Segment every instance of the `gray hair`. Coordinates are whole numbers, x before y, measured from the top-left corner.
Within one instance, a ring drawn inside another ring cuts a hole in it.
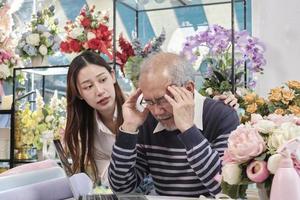
[[[183,86],[187,84],[190,80],[191,81],[195,82],[195,76],[196,72],[192,65],[183,57],[173,53],[169,53],[161,52],[152,55],[148,57],[142,62],[141,67],[140,75],[144,73],[146,73],[150,72],[152,68],[156,65],[163,65],[168,66],[167,70],[170,76],[172,84],[179,86]]]

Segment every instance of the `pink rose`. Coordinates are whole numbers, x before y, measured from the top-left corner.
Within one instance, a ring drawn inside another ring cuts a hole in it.
[[[240,125],[237,129],[232,132],[231,133],[228,140],[228,152],[229,154],[225,156],[230,156],[230,159],[237,163],[242,163],[247,161],[259,155],[263,152],[265,151],[266,147],[264,140],[255,128],[243,125]]]
[[[246,173],[248,178],[252,181],[256,183],[261,183],[266,180],[269,176],[270,174],[267,168],[267,163],[264,161],[258,161],[256,160],[252,162],[247,166]]]

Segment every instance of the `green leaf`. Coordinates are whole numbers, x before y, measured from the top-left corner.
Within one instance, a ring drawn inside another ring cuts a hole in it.
[[[220,82],[227,80],[226,79],[223,75],[223,74],[216,70],[213,70],[213,72],[219,81]]]
[[[222,181],[221,184],[222,192],[227,195],[234,199],[241,198],[245,198],[246,196],[246,192],[248,185],[241,185],[243,184],[237,185],[231,185],[227,183],[224,181]]]
[[[259,156],[254,158],[254,160],[261,161],[265,160],[265,159],[267,155],[268,154],[264,153]]]

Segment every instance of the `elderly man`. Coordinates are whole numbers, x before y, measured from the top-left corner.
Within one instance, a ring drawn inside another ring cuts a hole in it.
[[[153,180],[156,193],[160,195],[175,196],[197,197],[201,195],[213,196],[220,192],[220,185],[214,178],[221,170],[221,158],[227,145],[227,140],[230,132],[238,126],[239,119],[235,110],[221,102],[201,96],[195,89],[194,77],[195,73],[193,67],[178,55],[170,53],[158,53],[148,58],[142,63],[139,84],[140,89],[126,100],[123,106],[123,113],[124,121],[121,127],[113,149],[112,159],[109,170],[109,179],[111,187],[115,192],[128,193],[133,191],[149,173]],[[143,99],[142,104],[146,107],[142,113],[136,109],[136,100],[143,93]]]

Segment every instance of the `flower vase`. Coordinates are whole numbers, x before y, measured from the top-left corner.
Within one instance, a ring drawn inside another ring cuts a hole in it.
[[[257,183],[256,186],[257,184],[258,196],[259,196],[259,200],[269,200],[269,196],[267,191],[264,185],[265,184],[261,184]]]
[[[43,66],[48,66],[48,60],[47,56],[44,56],[39,55],[31,57],[31,65],[32,67]]]

